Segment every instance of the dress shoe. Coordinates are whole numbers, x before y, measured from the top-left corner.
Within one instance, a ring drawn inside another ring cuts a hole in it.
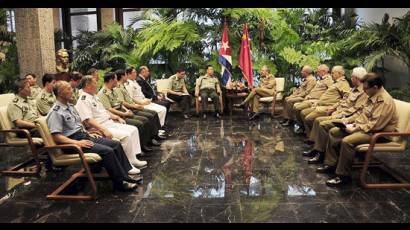
[[[287,121],[281,124],[281,125],[285,127],[290,126],[293,122],[291,120],[287,120]]]
[[[283,124],[289,121],[289,119],[284,119],[278,123]]]
[[[243,104],[234,104],[233,107],[240,108],[245,108],[245,105]]]
[[[134,175],[139,174],[142,172],[137,168],[136,168],[133,166],[131,170],[128,171],[129,176],[130,175]]]
[[[299,135],[304,134],[305,131],[304,128],[300,128],[302,127],[298,128],[295,132],[295,134]]]
[[[127,191],[132,191],[138,187],[138,185],[134,183],[130,183],[125,181],[123,181],[121,185],[114,186],[115,190],[126,192]]]
[[[316,164],[323,163],[324,159],[324,154],[319,152],[314,156],[314,157],[308,160],[308,164]]]
[[[150,144],[153,146],[159,146],[162,144],[157,141],[158,140],[153,139],[152,139]]]
[[[313,145],[315,142],[308,139],[303,141],[305,142],[304,143],[308,145]]]
[[[315,156],[318,152],[314,149],[313,149],[309,151],[304,151],[302,154],[302,156],[306,157],[310,157],[310,158]]]
[[[141,161],[137,159],[135,161],[131,162],[130,163],[134,166],[139,168],[147,166],[147,161]]]
[[[352,180],[350,176],[337,176],[333,178],[326,181],[326,185],[332,187],[336,187],[349,184],[353,181]]]
[[[123,179],[123,180],[130,183],[135,184],[142,184],[143,178],[144,177],[140,174],[136,174],[138,175],[127,175],[129,176]]]
[[[259,114],[258,113],[254,113],[251,117],[249,117],[250,122],[251,120],[255,120],[255,119],[259,118]]]
[[[191,117],[187,114],[185,114],[183,115],[184,119],[189,119]]]
[[[153,149],[147,146],[142,146],[141,149],[143,152],[152,152],[153,150]]]
[[[166,136],[158,134],[154,139],[158,141],[166,140],[168,138]]]
[[[335,168],[334,166],[325,165],[318,167],[316,170],[317,173],[321,173],[330,174],[335,172]]]

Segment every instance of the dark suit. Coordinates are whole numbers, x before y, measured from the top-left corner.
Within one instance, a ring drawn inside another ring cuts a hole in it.
[[[165,100],[159,100],[155,91],[150,85],[143,77],[139,76],[136,79],[137,83],[141,86],[141,90],[143,93],[145,97],[145,98],[152,99],[152,102],[166,107],[167,108],[167,112],[169,111],[171,104],[169,101]]]

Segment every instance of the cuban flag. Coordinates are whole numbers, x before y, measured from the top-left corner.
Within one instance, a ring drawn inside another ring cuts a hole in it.
[[[222,45],[220,49],[219,50],[219,54],[218,61],[221,65],[222,66],[221,73],[221,80],[223,85],[225,86],[229,83],[231,82],[231,78],[232,74],[231,75],[232,66],[232,62],[231,51],[229,46],[228,29],[226,22],[224,24],[224,28],[222,38]]]

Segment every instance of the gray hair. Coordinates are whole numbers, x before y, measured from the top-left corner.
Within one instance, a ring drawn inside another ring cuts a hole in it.
[[[359,80],[363,80],[366,74],[367,74],[367,70],[363,67],[355,67],[352,71],[351,77],[352,76],[353,78],[353,76],[357,78]]]
[[[54,84],[53,88],[53,92],[56,97],[58,97],[60,92],[61,88],[66,85],[67,86],[71,87],[71,86],[68,82],[64,81],[58,81]]]
[[[311,66],[307,65],[303,66],[302,70],[305,70],[310,74],[314,73],[313,72],[313,70]]]
[[[79,90],[80,89],[84,89],[86,86],[87,85],[91,83],[94,78],[92,75],[87,75],[83,77],[80,81],[78,85]]]
[[[344,70],[343,66],[337,65],[339,66],[335,66],[331,69],[334,71],[341,73],[343,76],[345,74],[345,70]]]
[[[318,66],[317,70],[320,71],[318,70],[323,70],[327,72],[328,74],[329,70],[329,68],[326,64],[322,64]]]

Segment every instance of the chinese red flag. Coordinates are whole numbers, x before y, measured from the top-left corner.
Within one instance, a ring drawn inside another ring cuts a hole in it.
[[[239,61],[239,66],[243,72],[244,76],[248,83],[248,87],[251,88],[253,87],[253,81],[252,66],[250,49],[249,44],[249,36],[247,26],[245,21],[242,39],[240,52]]]

